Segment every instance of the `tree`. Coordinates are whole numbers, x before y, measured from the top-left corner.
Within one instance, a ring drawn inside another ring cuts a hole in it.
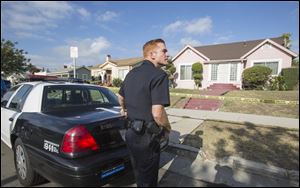
[[[201,82],[203,78],[202,74],[203,72],[203,67],[201,63],[199,62],[197,62],[193,64],[192,67],[192,73],[195,84],[197,87],[197,89],[202,86]]]
[[[284,47],[288,48],[289,50],[291,47],[291,39],[290,41],[291,34],[289,33],[284,33],[284,35],[283,33],[281,37],[283,37],[284,41]]]
[[[3,72],[4,76],[8,76],[14,73],[18,74],[20,73],[24,73],[27,69],[27,63],[31,60],[25,58],[24,54],[28,54],[22,49],[21,50],[16,48],[15,49],[15,45],[19,43],[15,42],[14,43],[9,40],[2,39],[1,42],[1,71]]]
[[[26,68],[26,70],[30,72],[32,74],[36,73],[34,72],[38,72],[42,69],[39,69],[35,66],[30,63],[29,63]]]
[[[176,68],[173,63],[171,58],[169,58],[168,61],[168,63],[165,68],[165,71],[168,75],[169,80],[170,84],[169,85],[173,88],[175,88],[175,76]]]
[[[297,67],[299,67],[299,57],[298,57],[292,60],[292,66]]]

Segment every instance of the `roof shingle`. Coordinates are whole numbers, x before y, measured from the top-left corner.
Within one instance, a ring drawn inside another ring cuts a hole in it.
[[[240,58],[256,46],[262,42],[267,39],[259,39],[261,40],[256,40],[248,41],[238,42],[223,44],[212,45],[196,47],[194,48],[207,57],[212,60],[219,60],[234,59],[238,59]],[[284,42],[282,37],[278,37],[276,38],[271,38],[269,39],[283,46]]]

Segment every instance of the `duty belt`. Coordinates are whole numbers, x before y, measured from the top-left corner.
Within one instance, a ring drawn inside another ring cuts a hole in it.
[[[140,135],[144,134],[147,129],[147,131],[148,133],[153,134],[159,134],[162,130],[163,132],[163,128],[158,126],[155,121],[146,122],[142,120],[130,120],[128,123],[128,128],[130,128],[138,134]]]

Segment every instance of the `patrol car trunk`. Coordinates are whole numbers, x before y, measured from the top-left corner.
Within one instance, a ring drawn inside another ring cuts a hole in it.
[[[101,120],[97,122],[87,125],[87,127],[90,131],[92,135],[100,146],[100,151],[104,151],[126,145],[124,141],[125,137],[125,125],[126,123],[124,118],[122,117],[118,117],[120,118],[112,118],[104,120]]]
[[[57,111],[47,112],[48,115],[52,115],[63,119],[67,121],[71,126],[67,131],[66,129],[65,136],[72,128],[79,126],[84,126],[92,136],[95,140],[99,147],[99,151],[98,149],[97,152],[103,152],[112,149],[126,146],[124,139],[125,139],[125,133],[126,119],[119,114],[118,110],[111,108],[96,108],[90,109],[86,108],[76,109],[72,108],[74,109],[70,109],[62,111],[61,110]]]

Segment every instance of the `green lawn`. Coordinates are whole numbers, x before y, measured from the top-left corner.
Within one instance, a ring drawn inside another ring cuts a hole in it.
[[[281,117],[295,118],[299,118],[299,105],[288,104],[280,104],[260,103],[249,103],[238,101],[227,101],[225,100],[219,110],[219,111],[228,112],[232,112],[250,114],[263,115]]]
[[[240,124],[227,122],[209,121],[205,121],[190,134],[184,139],[184,144],[198,148],[202,148],[208,159],[214,159],[218,160],[230,156],[237,156],[245,159],[272,165],[286,169],[299,171],[299,129],[288,129],[280,127],[274,127],[259,125],[255,125],[250,123]]]
[[[231,91],[225,94],[224,96],[227,97],[234,97],[253,98],[263,99],[278,100],[298,101],[299,101],[299,90],[287,91],[270,91],[252,90],[240,90],[236,91]],[[201,90],[193,89],[178,89],[170,88],[170,93],[174,93],[193,94],[201,94]],[[118,89],[120,88],[112,87],[107,88],[109,89],[116,93],[120,90]]]
[[[278,100],[282,100],[295,101],[299,101],[299,90],[287,91],[268,91],[254,90],[248,91],[250,90],[240,90],[238,91],[231,91],[224,95],[226,97],[234,97],[253,98],[263,99]]]
[[[192,94],[200,94],[201,90],[193,89],[182,89],[170,88],[170,92],[173,93],[177,93]]]
[[[272,116],[280,117],[295,118],[299,118],[299,105],[287,104],[281,104],[259,103],[252,103],[237,101],[228,100],[224,100],[223,103],[220,108],[219,111],[228,112],[240,113],[251,114],[261,115]],[[189,97],[188,97],[171,96],[171,103],[170,107],[175,108],[183,108],[188,100],[189,100]]]
[[[227,100],[223,100],[223,104],[218,111],[229,112],[263,115],[280,117],[299,118],[299,105],[291,104],[283,104],[261,103],[251,103],[239,101]],[[224,96],[232,97],[255,98],[261,99],[282,100],[295,101],[299,101],[299,91],[247,91],[242,90],[238,91],[231,91]],[[170,96],[170,103],[171,101],[170,107],[175,108],[183,108],[190,97],[176,96]],[[170,89],[170,92],[184,93],[188,94],[192,94],[199,93],[199,90],[177,89]],[[116,93],[120,90],[118,88],[109,87],[109,89]]]

